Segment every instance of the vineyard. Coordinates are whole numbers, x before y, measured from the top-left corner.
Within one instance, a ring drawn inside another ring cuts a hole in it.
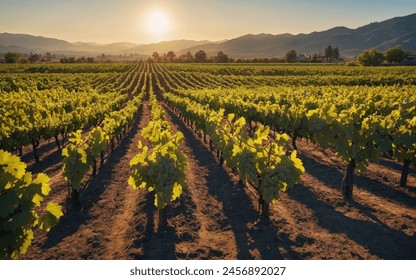
[[[262,64],[177,64],[137,63],[133,64],[15,65],[0,65],[0,74],[0,259],[416,259],[416,70],[411,67],[364,67]]]

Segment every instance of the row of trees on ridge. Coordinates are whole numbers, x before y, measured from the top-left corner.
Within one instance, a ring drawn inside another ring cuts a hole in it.
[[[157,52],[153,52],[152,56],[148,58],[148,62],[153,62],[172,63],[176,62],[181,63],[226,63],[230,62],[243,63],[301,63],[306,62],[310,63],[335,62],[340,62],[344,60],[340,57],[340,51],[338,47],[333,47],[330,45],[325,48],[324,53],[306,54],[299,53],[293,49],[287,52],[285,58],[241,58],[235,59],[220,51],[213,57],[209,57],[205,51],[201,50],[197,51],[194,55],[189,51],[178,56],[172,51],[167,52],[162,55]],[[360,53],[353,64],[357,64],[365,66],[377,66],[381,65],[385,62],[389,64],[407,64],[416,65],[415,56],[404,50],[400,46],[396,46],[385,51],[384,53],[375,49],[366,50]],[[92,63],[105,58],[104,53],[96,60],[92,57],[64,57],[59,58],[49,52],[44,55],[36,54],[25,55],[22,59],[17,52],[7,52],[4,57],[5,63],[34,63],[58,61],[62,63]]]
[[[149,60],[156,62],[166,62],[170,63],[175,62],[187,63],[196,62],[214,62],[221,63],[234,62],[234,60],[230,60],[228,56],[221,51],[217,53],[217,56],[213,57],[208,57],[205,51],[199,50],[194,55],[189,51],[177,57],[175,53],[171,51],[162,55],[157,52],[153,52],[152,56]]]
[[[363,51],[358,57],[358,64],[365,66],[378,66],[382,65],[384,61],[390,64],[396,64],[401,63],[409,58],[409,54],[400,47],[402,46],[397,46],[387,50],[383,53],[374,48],[372,49]]]

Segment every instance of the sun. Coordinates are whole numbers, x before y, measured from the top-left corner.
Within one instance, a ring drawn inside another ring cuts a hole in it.
[[[155,37],[160,37],[167,34],[169,32],[171,24],[170,21],[168,14],[164,11],[160,9],[158,9],[150,11],[146,19],[146,28],[148,32],[151,35]]]

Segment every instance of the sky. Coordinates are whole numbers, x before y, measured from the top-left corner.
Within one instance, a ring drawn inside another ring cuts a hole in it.
[[[277,34],[288,33],[295,34],[326,30],[336,26],[345,26],[349,28],[356,28],[372,22],[381,21],[398,16],[403,16],[416,13],[416,0],[297,0],[167,0],[163,1],[151,0],[0,0],[0,32],[21,33],[61,39],[71,42],[92,42],[101,43],[128,42],[142,44],[179,39],[206,40],[216,41],[238,37],[247,34],[258,34],[262,33]]]

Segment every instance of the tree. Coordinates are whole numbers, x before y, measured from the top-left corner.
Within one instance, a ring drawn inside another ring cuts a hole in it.
[[[75,57],[70,57],[66,58],[68,57],[64,57],[60,59],[60,63],[74,63],[76,62]]]
[[[160,56],[158,52],[153,52],[152,56],[153,58],[156,62],[160,62]]]
[[[28,59],[30,63],[37,63],[41,61],[41,55],[37,54],[32,54],[32,52]]]
[[[229,62],[229,58],[228,55],[225,54],[221,51],[219,51],[217,55],[214,60],[215,60],[215,62],[221,63],[225,63]]]
[[[196,52],[195,55],[195,61],[198,62],[205,62],[207,59],[207,54],[204,52],[206,51],[200,50]]]
[[[181,54],[183,55],[179,56],[178,60],[181,62],[189,63],[194,61],[194,58],[190,51],[189,51],[185,54]]]
[[[384,60],[384,56],[383,53],[379,52],[377,49],[373,48],[374,49],[363,51],[358,57],[358,63],[363,66],[377,66],[381,65]]]
[[[55,55],[50,53],[51,52],[46,52],[44,58],[46,62],[50,62],[51,60],[56,58],[56,57]]]
[[[291,63],[296,61],[297,54],[296,50],[292,49],[293,50],[288,51],[285,57],[285,61]]]
[[[5,59],[6,63],[17,63],[19,60],[19,55],[17,53],[13,52],[9,52],[5,54]]]
[[[80,57],[75,60],[76,63],[85,63],[85,57],[83,56],[84,57]]]
[[[176,57],[175,53],[173,51],[169,51],[166,55],[166,61],[170,63],[174,61]]]
[[[333,50],[331,45],[328,45],[326,49],[325,50],[325,56],[327,61],[332,61],[333,55]]]
[[[340,48],[337,47],[333,48],[332,53],[332,58],[336,60],[338,60],[340,58],[340,54],[339,49]]]
[[[399,63],[405,60],[408,56],[408,54],[400,47],[402,46],[397,46],[387,50],[384,54],[385,58],[388,63]]]

